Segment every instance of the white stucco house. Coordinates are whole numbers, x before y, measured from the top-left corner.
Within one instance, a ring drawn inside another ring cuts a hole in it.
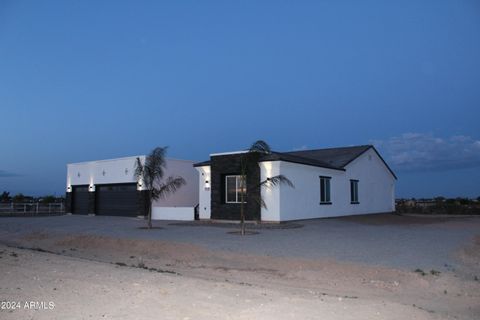
[[[141,181],[137,181],[134,175],[135,165],[137,157],[145,162],[145,155],[112,159],[67,164],[66,199],[66,208],[68,213],[113,216],[129,216],[133,217],[144,216],[146,211],[146,191]],[[177,191],[164,199],[160,199],[152,203],[152,219],[179,220],[194,220],[194,211],[198,203],[198,173],[193,167],[193,161],[167,158],[165,176],[182,176],[187,183]]]
[[[239,194],[243,191],[247,199],[246,208],[246,218],[252,220],[277,222],[294,220],[389,212],[395,211],[395,188],[396,176],[375,148],[370,145],[310,150],[290,152],[274,152],[261,156],[257,167],[251,170],[246,182],[246,191],[241,187],[240,174],[240,158],[245,151],[211,154],[209,161],[194,164],[199,173],[199,219],[217,219],[238,220],[240,215]],[[294,185],[294,189],[284,184],[274,188],[256,188],[261,181],[279,174],[286,176]],[[255,201],[248,201],[250,192],[260,192],[265,203],[266,209]]]

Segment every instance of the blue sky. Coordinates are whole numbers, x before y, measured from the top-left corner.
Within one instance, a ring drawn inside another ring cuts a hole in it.
[[[374,143],[398,175],[397,195],[401,197],[456,196],[480,196],[480,37],[480,2],[475,0],[443,1],[158,1],[0,1],[0,129],[2,144],[0,160],[0,190],[33,194],[64,193],[66,163],[148,153],[155,146],[170,145],[169,156],[204,161],[209,153],[243,149],[257,139],[264,139],[279,151]]]

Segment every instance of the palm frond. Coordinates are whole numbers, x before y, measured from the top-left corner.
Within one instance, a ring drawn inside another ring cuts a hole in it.
[[[261,140],[256,140],[251,146],[246,153],[242,155],[241,160],[241,165],[242,173],[246,173],[248,171],[248,167],[252,167],[258,163],[259,159],[262,155],[271,153],[271,151],[270,147],[265,141]]]
[[[248,151],[250,152],[248,153],[260,153],[267,154],[271,153],[271,151],[270,147],[265,141],[261,140],[258,140],[252,144]]]
[[[249,196],[249,200],[252,200],[262,207],[266,209],[267,209],[267,206],[264,200],[261,196],[260,194],[260,196],[256,194],[252,194],[250,195]]]
[[[295,188],[293,183],[287,177],[283,175],[275,175],[277,176],[270,177],[263,181],[258,185],[261,187],[274,187],[283,184],[285,184],[290,187]]]
[[[147,175],[156,177],[156,179],[163,178],[164,172],[165,167],[166,169],[166,164],[165,157],[168,147],[157,147],[146,157],[145,163],[146,171]]]
[[[174,193],[182,186],[186,184],[186,181],[181,177],[173,177],[169,176],[164,182],[160,182],[152,191],[152,196],[155,200],[159,198],[164,198],[168,195],[172,193]]]

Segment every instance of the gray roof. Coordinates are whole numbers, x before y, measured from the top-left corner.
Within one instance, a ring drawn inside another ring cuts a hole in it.
[[[206,166],[210,166],[211,163],[210,160],[206,160],[208,161],[198,162],[200,163],[196,163],[192,166],[197,167]]]
[[[369,145],[362,145],[360,146],[344,147],[334,148],[330,148],[311,150],[298,151],[290,152],[286,152],[286,154],[296,156],[312,159],[325,162],[331,166],[339,168],[343,168],[349,163],[365,152],[373,146]]]
[[[355,159],[371,148],[374,150],[390,172],[396,179],[396,176],[375,148],[371,145],[361,145],[359,146],[343,147],[296,151],[290,152],[272,152],[261,157],[259,161],[283,161],[308,165],[344,171],[346,166]],[[194,166],[210,165],[210,160],[195,164]]]
[[[320,159],[309,157],[302,156],[289,153],[272,152],[272,153],[262,156],[259,161],[276,161],[280,160],[288,162],[304,164],[315,166],[322,167],[339,170],[343,170],[343,168],[338,167],[328,163]]]

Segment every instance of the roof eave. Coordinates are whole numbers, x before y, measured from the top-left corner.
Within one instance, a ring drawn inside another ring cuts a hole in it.
[[[327,166],[314,164],[301,162],[301,161],[288,160],[282,159],[262,159],[258,161],[261,162],[266,162],[281,161],[286,162],[299,164],[316,167],[324,168],[332,170],[342,171],[346,171],[346,169],[342,168],[331,167]]]
[[[194,162],[193,167],[200,167],[209,166],[211,165],[210,161],[205,161],[203,162],[195,163]]]

